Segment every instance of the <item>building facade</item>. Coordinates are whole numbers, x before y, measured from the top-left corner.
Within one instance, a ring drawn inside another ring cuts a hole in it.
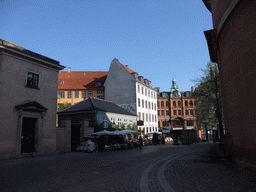
[[[256,103],[254,87],[256,86],[256,81],[255,77],[256,73],[256,67],[255,63],[256,59],[256,46],[255,42],[256,36],[256,11],[256,0],[202,0],[210,12],[212,13],[213,29],[204,32],[208,45],[211,61],[217,63],[219,68],[219,73],[221,85],[225,126],[225,141],[227,154],[237,162],[256,168],[256,152],[255,148],[256,142],[256,133],[255,128],[256,118],[255,113]]]
[[[165,128],[170,129],[174,131],[181,131],[184,129],[193,129],[196,127],[195,106],[195,99],[189,97],[190,91],[182,92],[179,91],[179,89],[176,84],[177,83],[175,79],[173,79],[172,84],[172,86],[170,92],[160,92],[160,88],[156,88],[158,91],[157,99],[158,113],[158,126],[162,128]]]
[[[106,100],[112,101],[127,110],[137,115],[137,119],[139,123],[137,128],[145,134],[150,134],[158,131],[157,106],[157,94],[156,90],[152,86],[152,82],[142,76],[139,76],[136,72],[132,70],[127,66],[123,65],[115,58],[111,63],[107,78],[105,84],[104,83],[105,89],[105,94]]]
[[[57,150],[56,149],[56,110],[57,98],[56,96],[58,84],[58,72],[64,68],[59,62],[28,50],[21,46],[7,41],[3,39],[0,39],[0,94],[1,99],[0,102],[0,133],[0,156],[15,156],[27,153],[43,153]]]
[[[69,108],[62,111],[58,112],[59,124],[61,125],[62,121],[71,120],[71,137],[66,139],[72,144],[70,146],[72,151],[76,149],[80,144],[83,141],[84,137],[88,137],[94,130],[95,126],[102,124],[104,128],[108,128],[110,124],[112,128],[116,123],[120,128],[123,124],[127,129],[127,126],[133,127],[133,125],[137,123],[137,115],[130,112],[126,110],[112,102],[100,99],[90,97],[78,103]],[[84,122],[88,122],[86,126],[83,126]]]
[[[68,71],[61,71],[59,72],[58,83],[58,109],[60,109],[61,105],[68,104],[73,105],[84,100],[85,99],[91,97],[93,97],[101,99],[105,99],[105,92],[104,83],[108,72],[102,71],[71,71],[71,68],[68,68]]]

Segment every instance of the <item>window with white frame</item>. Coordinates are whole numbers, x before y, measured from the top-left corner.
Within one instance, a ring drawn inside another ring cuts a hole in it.
[[[58,92],[58,98],[65,98],[65,93],[63,92]]]
[[[147,101],[145,101],[145,108],[147,108]]]
[[[143,89],[143,87],[141,87],[141,94],[144,94]]]
[[[140,93],[140,85],[136,86],[138,87],[138,93]]]
[[[88,93],[88,97],[92,97],[92,91],[89,91]]]
[[[67,92],[67,98],[71,98],[71,92]]]
[[[138,98],[138,107],[140,107],[140,98]]]
[[[150,97],[150,90],[148,90],[148,97]]]
[[[151,106],[150,107],[150,102],[148,104],[149,106],[149,110]]]
[[[85,92],[84,90],[82,93],[81,91],[81,98],[85,98],[86,97]]]
[[[142,98],[142,108],[144,108],[144,100]]]
[[[61,81],[61,84],[64,84],[64,81]]]
[[[75,94],[75,98],[79,98],[79,92],[76,91]]]
[[[145,94],[147,97],[147,89],[145,87]]]

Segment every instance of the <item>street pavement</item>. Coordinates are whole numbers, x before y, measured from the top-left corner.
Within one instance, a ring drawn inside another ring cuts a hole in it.
[[[144,146],[141,150],[137,148],[133,149],[118,151],[91,153],[76,152],[36,157],[29,157],[11,160],[0,160],[0,191],[80,191],[173,191],[177,192],[192,191],[256,191],[256,173],[238,166],[231,162],[226,161],[206,162],[200,162],[193,161],[209,150],[215,144],[209,143],[200,143],[189,145],[164,145]]]

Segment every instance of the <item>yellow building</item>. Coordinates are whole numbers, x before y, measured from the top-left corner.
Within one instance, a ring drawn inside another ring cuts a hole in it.
[[[57,101],[58,105],[58,109],[62,107],[60,105],[69,104],[73,105],[87,98],[92,97],[98,98],[101,99],[105,99],[105,90],[104,83],[108,72],[104,71],[71,71],[71,68],[69,68],[68,71],[61,71],[59,72],[58,81],[58,99]]]

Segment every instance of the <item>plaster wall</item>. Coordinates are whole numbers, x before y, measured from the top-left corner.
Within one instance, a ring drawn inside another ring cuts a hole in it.
[[[125,69],[117,59],[114,59],[111,64],[110,67],[104,86],[105,86],[105,96],[106,100],[111,101],[112,101],[116,104],[132,104],[136,103],[136,89],[135,85],[136,81],[134,77]]]
[[[0,105],[0,128],[1,132],[0,137],[0,155],[13,155],[17,153],[17,147],[20,140],[18,137],[18,121],[19,111],[14,107],[17,105],[25,101],[32,100],[39,103],[48,109],[44,115],[42,121],[42,142],[41,149],[42,151],[55,150],[56,146],[56,132],[55,127],[56,107],[57,99],[56,95],[57,91],[58,71],[44,66],[35,62],[23,59],[9,53],[5,53],[1,52],[0,55],[1,60],[0,61],[0,98],[1,96]],[[26,78],[27,70],[39,74],[39,86],[40,90],[26,87]]]

